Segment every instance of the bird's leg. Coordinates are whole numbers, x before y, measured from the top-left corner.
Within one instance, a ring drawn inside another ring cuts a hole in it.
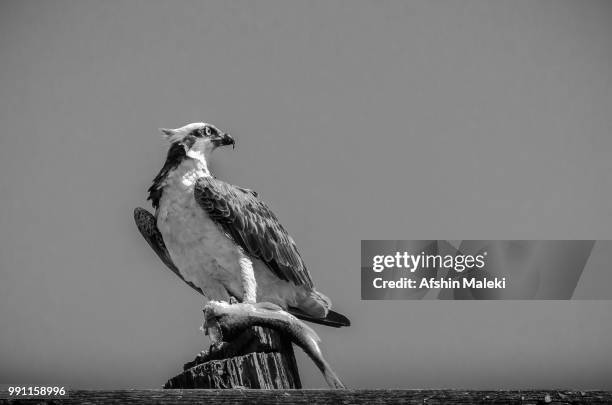
[[[241,279],[243,290],[242,303],[255,303],[256,299],[257,282],[255,278],[253,265],[252,261],[244,251],[240,248],[239,253],[239,261],[241,272]],[[211,342],[211,346],[204,355],[211,355],[214,353],[218,353],[222,350],[228,348],[229,344],[227,341],[224,341],[224,334],[218,321],[215,317],[210,315],[212,301],[205,305],[204,310],[205,321],[203,327],[205,334],[209,335]],[[229,305],[239,305],[239,300],[229,293],[228,300]],[[234,331],[240,331],[245,329],[249,326],[242,328],[235,328],[236,324],[231,326]]]
[[[242,303],[255,303],[256,301],[257,282],[255,278],[253,264],[252,260],[249,257],[241,248],[239,251],[239,261],[241,272],[241,279],[243,290]]]

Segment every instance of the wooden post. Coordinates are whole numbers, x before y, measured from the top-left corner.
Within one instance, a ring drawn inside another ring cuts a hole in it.
[[[259,389],[301,389],[301,384],[291,341],[277,331],[260,327],[250,327],[240,334],[220,350],[212,353],[205,352],[198,356],[191,362],[185,364],[183,372],[172,378],[165,384],[164,389],[188,389],[195,388],[218,389],[246,388]]]

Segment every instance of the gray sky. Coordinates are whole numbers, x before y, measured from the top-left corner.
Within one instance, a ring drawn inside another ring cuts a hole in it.
[[[213,169],[219,178],[259,191],[293,235],[319,289],[332,298],[336,309],[352,318],[353,327],[341,330],[318,327],[331,363],[349,387],[441,387],[498,388],[535,387],[612,388],[612,301],[512,302],[360,301],[360,239],[612,239],[611,189],[612,149],[612,3],[603,1],[303,1],[185,2],[1,1],[0,12],[0,383],[56,383],[76,388],[159,387],[209,342],[199,331],[202,299],[167,270],[137,232],[131,216],[134,206],[146,206],[146,189],[163,163],[166,147],[156,128],[177,127],[192,121],[210,121],[237,138],[237,149],[216,152]],[[306,388],[326,385],[311,361],[299,353],[300,369]]]

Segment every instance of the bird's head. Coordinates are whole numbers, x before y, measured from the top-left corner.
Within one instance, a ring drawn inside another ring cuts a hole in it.
[[[201,122],[199,123],[192,123],[176,129],[169,129],[163,128],[159,130],[172,145],[181,145],[185,150],[186,155],[195,159],[207,161],[212,151],[220,146],[229,145],[235,145],[234,139],[228,134],[221,131],[211,124]]]

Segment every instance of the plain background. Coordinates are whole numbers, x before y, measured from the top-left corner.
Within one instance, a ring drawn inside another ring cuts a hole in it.
[[[157,127],[177,127],[193,121],[208,121],[233,134],[238,148],[217,151],[212,168],[219,178],[259,191],[294,236],[317,285],[354,321],[351,329],[318,328],[331,364],[350,387],[437,387],[492,388],[539,387],[612,388],[612,301],[520,302],[368,302],[360,300],[360,239],[612,239],[612,158],[612,3],[605,1],[244,1],[220,2],[0,1],[0,383],[53,383],[80,388],[159,387],[209,342],[199,331],[202,299],[167,270],[140,236],[131,218],[134,206],[147,206],[146,189],[164,161],[167,146],[157,132]],[[306,388],[326,385],[313,364],[299,353],[299,365]]]

